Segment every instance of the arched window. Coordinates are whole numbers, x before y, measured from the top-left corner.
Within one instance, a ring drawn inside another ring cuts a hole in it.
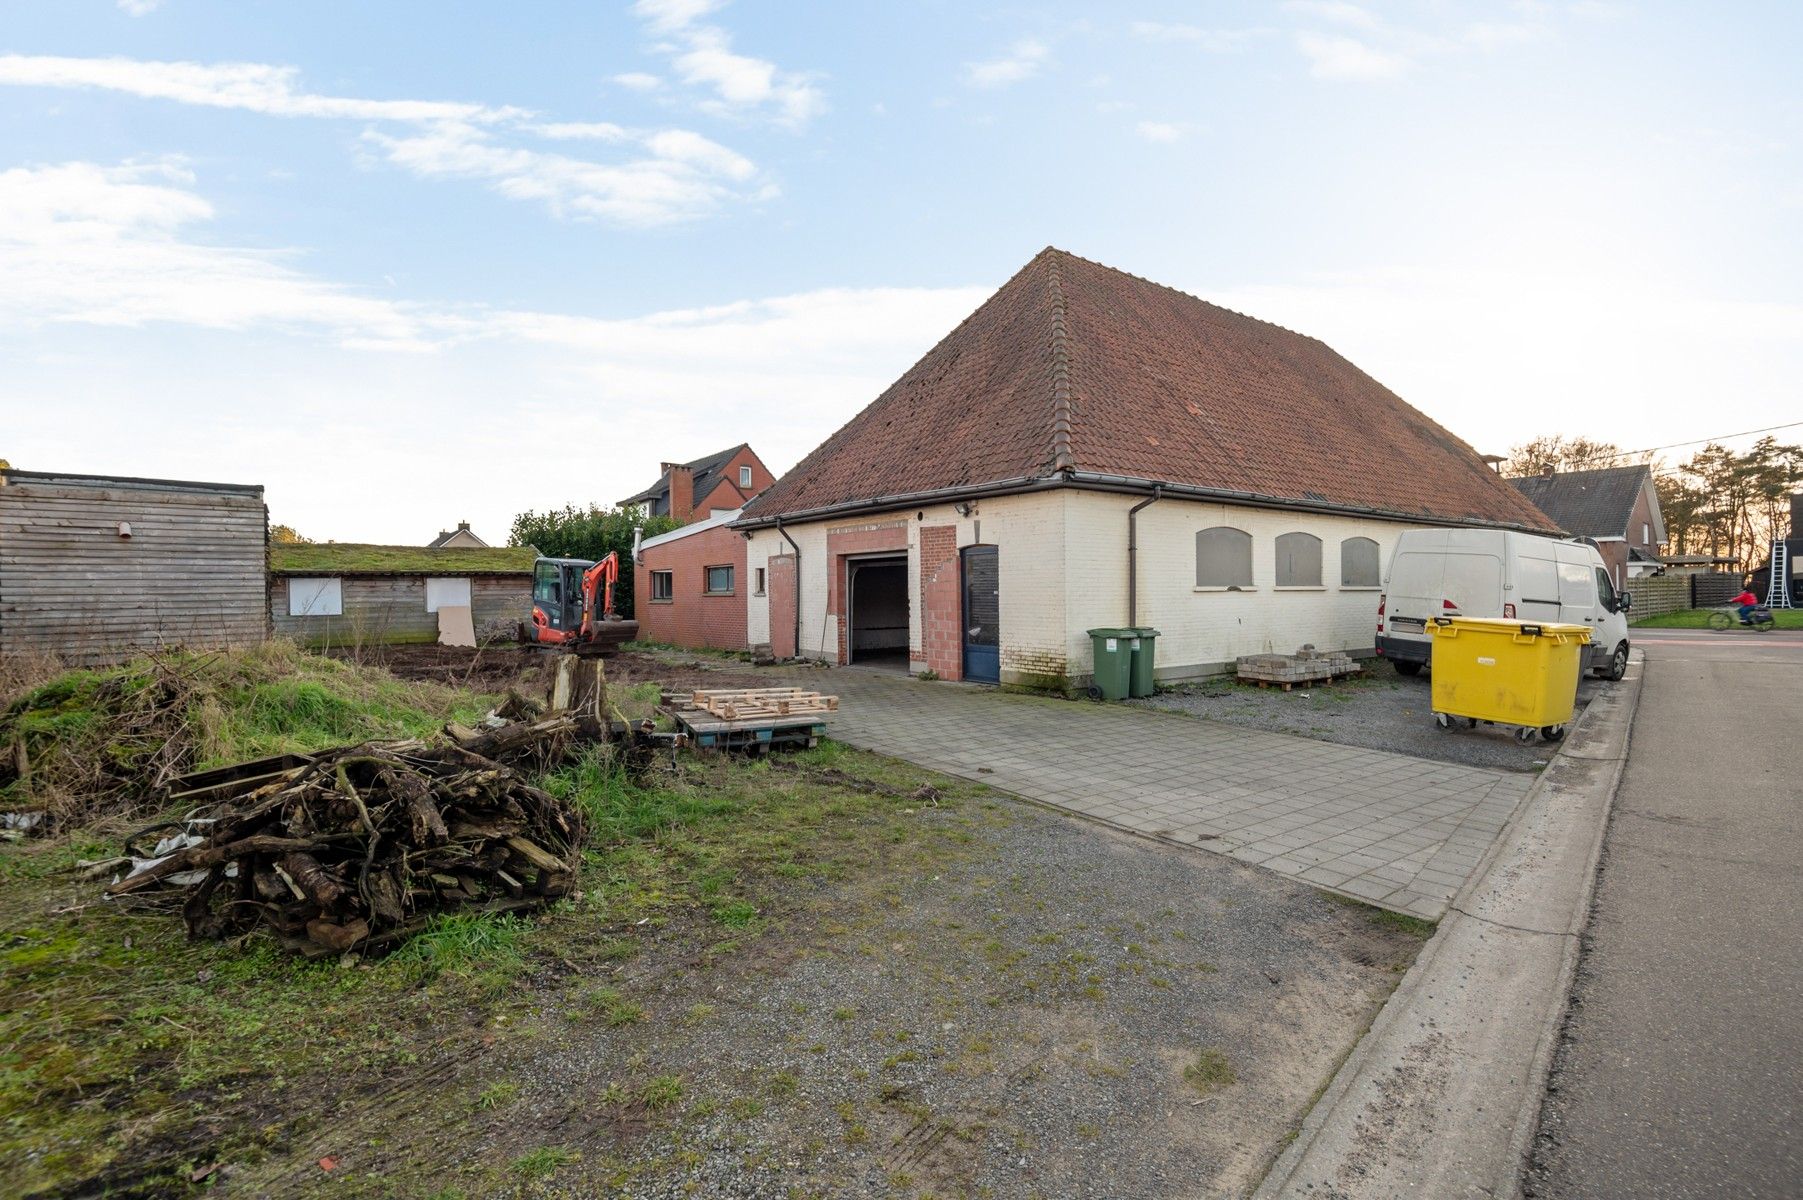
[[[1322,540],[1311,534],[1298,531],[1280,535],[1276,540],[1276,585],[1280,587],[1322,587]]]
[[[1341,565],[1342,587],[1378,587],[1380,583],[1379,547],[1375,540],[1363,537],[1351,537],[1343,540],[1341,544]]]
[[[1232,527],[1220,526],[1201,530],[1196,534],[1197,587],[1248,588],[1252,586],[1252,539],[1249,533]]]

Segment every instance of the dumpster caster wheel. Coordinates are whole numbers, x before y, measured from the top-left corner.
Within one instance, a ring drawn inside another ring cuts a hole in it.
[[[1452,728],[1452,719],[1448,714],[1442,713],[1435,713],[1434,717],[1437,726],[1443,730]]]
[[[1099,701],[1104,698],[1104,694],[1102,690],[1099,686],[1092,685],[1088,687],[1086,694],[1090,700]]]
[[[1516,731],[1515,737],[1518,742],[1525,745],[1531,743],[1539,732],[1534,727],[1522,727]]]
[[[1476,718],[1465,718],[1466,722],[1467,728],[1475,730],[1481,722]]]
[[[1543,739],[1550,742],[1561,741],[1565,735],[1565,727],[1561,725],[1554,725],[1541,728],[1540,732]]]

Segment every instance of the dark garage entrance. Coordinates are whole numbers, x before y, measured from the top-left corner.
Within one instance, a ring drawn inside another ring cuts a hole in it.
[[[892,666],[905,672],[909,664],[909,622],[908,561],[905,555],[851,559],[847,564],[850,601],[848,619],[848,650],[850,663]]]

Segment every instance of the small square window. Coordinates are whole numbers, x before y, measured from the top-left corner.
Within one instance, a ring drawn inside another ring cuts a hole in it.
[[[721,566],[710,566],[706,568],[706,593],[712,595],[728,595],[733,592],[734,578],[734,568],[728,564]]]
[[[666,570],[655,570],[650,573],[651,577],[651,601],[671,601],[673,594],[673,572]]]
[[[288,615],[293,616],[342,616],[342,581],[337,578],[322,578],[301,577],[288,579]]]
[[[739,475],[740,487],[747,489],[752,486],[753,472],[751,466],[741,466],[739,469]]]
[[[754,594],[759,595],[764,595],[766,591],[766,568],[754,568]]]

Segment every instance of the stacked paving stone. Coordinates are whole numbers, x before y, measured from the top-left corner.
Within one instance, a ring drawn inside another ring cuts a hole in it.
[[[1309,643],[1293,655],[1265,654],[1242,656],[1237,659],[1237,675],[1240,680],[1258,683],[1262,686],[1281,686],[1286,690],[1296,685],[1330,680],[1359,673],[1361,668],[1348,654],[1339,651],[1321,652]]]

